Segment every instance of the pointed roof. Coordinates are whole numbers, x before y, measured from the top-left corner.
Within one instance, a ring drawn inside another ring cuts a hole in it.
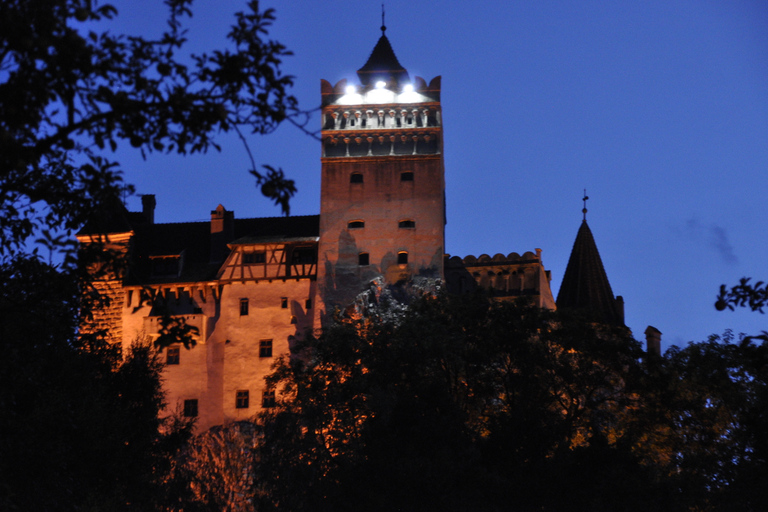
[[[578,232],[563,279],[556,302],[558,309],[576,309],[586,311],[598,320],[606,323],[624,325],[622,300],[614,296],[605,271],[592,233],[585,218]]]
[[[408,73],[399,62],[388,39],[384,33],[386,28],[382,25],[382,34],[371,54],[364,66],[357,71],[358,76],[362,85],[367,86],[379,79],[398,85],[409,81],[409,77]]]

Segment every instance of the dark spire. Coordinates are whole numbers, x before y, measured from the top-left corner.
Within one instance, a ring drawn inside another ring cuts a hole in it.
[[[585,192],[584,219],[578,232],[556,301],[557,309],[563,309],[582,310],[596,320],[609,324],[624,325],[623,301],[621,297],[614,297],[593,236],[586,220],[586,203],[587,197]]]
[[[386,28],[384,21],[384,7],[382,3],[382,34],[365,65],[357,71],[358,76],[362,85],[367,86],[373,84],[379,80],[386,82],[389,88],[396,87],[410,81],[408,73],[399,62],[385,34]]]

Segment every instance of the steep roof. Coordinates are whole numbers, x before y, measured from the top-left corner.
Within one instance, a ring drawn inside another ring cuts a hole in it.
[[[621,298],[617,300],[614,296],[605,271],[592,233],[585,219],[582,223],[577,235],[556,301],[557,309],[569,309],[585,311],[599,321],[612,324],[623,325],[623,309],[620,305]]]
[[[199,222],[156,224],[145,223],[134,227],[135,233],[131,258],[132,262],[126,284],[136,284],[152,282],[181,282],[202,281],[214,279],[222,261],[211,261],[212,239],[210,222]],[[233,219],[232,233],[219,241],[223,244],[242,243],[293,242],[316,242],[319,232],[319,215],[302,216]],[[183,255],[184,263],[181,274],[172,278],[165,277],[155,279],[151,278],[151,258],[162,256],[179,256]]]
[[[399,62],[388,39],[382,30],[382,35],[378,41],[365,65],[358,70],[357,73],[362,85],[367,86],[379,79],[390,82],[394,81],[397,84],[408,82],[409,78],[408,72],[404,68]]]

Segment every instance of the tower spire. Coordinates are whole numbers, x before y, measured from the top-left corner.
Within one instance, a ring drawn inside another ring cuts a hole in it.
[[[556,302],[557,308],[562,309],[582,310],[600,322],[616,325],[624,325],[623,298],[614,296],[610,285],[592,233],[586,221],[586,201],[589,199],[584,189],[584,196],[583,221],[580,227],[565,271]]]

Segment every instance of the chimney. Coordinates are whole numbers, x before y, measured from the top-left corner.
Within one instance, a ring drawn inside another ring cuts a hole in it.
[[[649,325],[644,332],[646,336],[647,352],[649,355],[652,354],[659,356],[661,355],[660,343],[661,339],[661,332],[654,327]]]
[[[141,196],[142,208],[142,212],[146,221],[150,224],[154,224],[154,212],[156,205],[156,200],[154,194],[146,194]]]
[[[220,203],[216,209],[211,211],[210,262],[222,262],[230,252],[226,245],[234,239],[234,212],[227,211]]]

